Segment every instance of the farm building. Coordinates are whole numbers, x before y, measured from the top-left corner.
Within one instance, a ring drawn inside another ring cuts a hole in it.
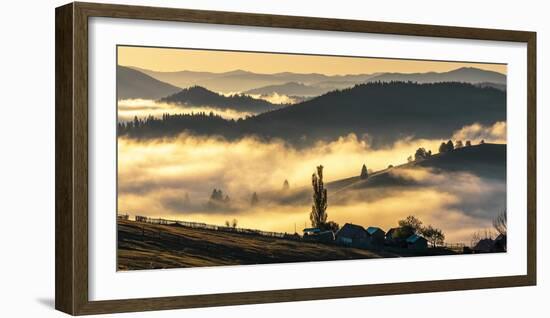
[[[129,215],[127,214],[117,214],[117,219],[122,220],[129,220]]]
[[[322,231],[318,228],[304,228],[303,230],[304,236],[310,235],[314,235],[319,233]]]
[[[407,247],[407,248],[412,249],[426,249],[428,245],[428,244],[427,240],[423,237],[415,234],[406,239]]]
[[[482,239],[479,241],[477,243],[473,248],[474,253],[490,253],[495,251],[495,240],[494,240],[490,238],[484,238],[486,239]]]
[[[397,232],[400,229],[398,228],[390,228],[386,234],[385,236],[386,240],[390,240],[390,241],[395,239],[394,236]]]
[[[385,238],[385,232],[381,229],[377,227],[368,227],[366,230],[369,235],[368,239],[370,244],[373,246],[380,246],[384,244]]]
[[[364,247],[364,246],[368,245],[368,241],[369,235],[367,231],[361,226],[347,223],[336,232],[336,239],[337,243],[348,246]]]
[[[494,244],[494,251],[497,252],[505,252],[507,249],[507,236],[502,234],[501,234],[495,239]]]
[[[303,239],[306,241],[313,242],[326,243],[330,243],[334,242],[335,238],[334,233],[331,231],[321,231],[320,229],[316,228],[307,228],[302,231],[304,232]]]
[[[325,231],[321,232],[314,236],[315,237],[317,242],[324,243],[332,243],[335,241],[335,237],[334,232],[329,230],[330,231]]]
[[[409,230],[399,227],[395,227],[397,228],[393,228],[389,229],[385,236],[385,244],[389,246],[401,247],[402,248],[407,248],[407,243],[406,238],[407,238],[414,234],[411,230]]]

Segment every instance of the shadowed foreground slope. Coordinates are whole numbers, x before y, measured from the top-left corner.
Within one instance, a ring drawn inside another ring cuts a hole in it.
[[[448,251],[430,249],[423,251],[402,250],[394,251],[374,251],[284,239],[200,229],[194,229],[177,226],[148,224],[122,220],[118,220],[118,254],[117,258],[118,270],[126,270],[176,268],[228,265],[261,264],[315,261],[341,260],[407,256],[419,256],[427,254],[452,254]]]
[[[147,224],[118,220],[118,270],[193,267],[227,265],[280,263],[327,260],[362,259],[396,256],[389,253],[377,253],[364,250],[274,238],[201,229],[194,229],[175,226]],[[146,236],[141,236],[144,229]]]

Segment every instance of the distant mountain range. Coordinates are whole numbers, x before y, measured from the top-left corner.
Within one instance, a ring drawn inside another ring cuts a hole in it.
[[[257,114],[273,110],[282,106],[280,105],[276,105],[261,99],[255,99],[247,95],[238,94],[226,96],[213,92],[199,86],[195,86],[178,91],[179,92],[163,98],[159,101],[190,106],[209,106],[221,109],[230,109]]]
[[[477,83],[476,86],[483,87],[490,87],[498,89],[504,91],[506,91],[506,84],[500,84],[488,82],[479,82],[481,83]]]
[[[382,73],[347,75],[327,75],[314,73],[305,74],[286,72],[271,74],[262,74],[239,70],[220,73],[187,71],[167,72],[161,72],[137,68],[133,69],[173,87],[185,88],[193,86],[200,86],[212,91],[224,94],[242,92],[248,94],[270,95],[275,93],[282,95],[309,97],[318,96],[333,90],[348,88],[358,84],[380,81],[384,82],[395,81],[410,81],[420,83],[455,82],[490,85],[505,89],[506,81],[506,76],[500,73],[473,68],[463,68],[441,73],[432,72],[424,73]]]
[[[435,72],[419,73],[406,74],[400,73],[385,73],[371,78],[367,81],[380,81],[384,82],[395,81],[410,81],[418,83],[458,82],[461,82],[474,84],[485,83],[492,83],[502,85],[506,85],[506,75],[496,72],[467,67],[451,70],[453,71],[439,73]]]
[[[122,66],[117,66],[117,100],[126,99],[134,99],[138,98],[145,99],[158,99],[174,93],[180,90],[180,88],[160,81],[152,77],[134,69]]]
[[[315,73],[305,74],[286,72],[271,74],[263,74],[250,72],[241,70],[219,73],[187,71],[167,72],[161,72],[138,68],[134,69],[166,83],[183,88],[198,85],[213,91],[225,93],[243,92],[258,88],[265,86],[278,85],[294,82],[310,85],[326,86],[330,90],[339,88],[352,86],[356,83],[361,83],[378,74],[341,75],[331,76]],[[332,84],[327,85],[323,82],[328,82]]]
[[[294,82],[289,82],[287,83],[274,85],[270,85],[250,90],[244,92],[244,94],[258,95],[268,95],[275,94],[291,96],[318,96],[326,93],[337,88],[331,87],[325,87],[305,85],[305,84]]]
[[[243,92],[246,94],[256,94],[267,95],[275,93],[283,95],[306,96],[318,96],[337,89],[348,88],[361,83],[377,82],[408,81],[419,83],[461,82],[479,85],[482,87],[493,87],[502,90],[506,90],[506,76],[500,73],[472,68],[461,68],[453,71],[438,73],[434,72],[406,74],[402,73],[385,73],[371,76],[367,78],[357,77],[364,82],[344,81],[325,81],[310,85],[294,82],[290,82],[283,84],[266,86],[250,90]]]
[[[265,139],[279,138],[297,145],[310,145],[319,140],[331,140],[354,133],[358,136],[368,135],[374,146],[383,146],[403,137],[432,138],[443,138],[466,125],[477,123],[487,125],[506,120],[506,92],[490,87],[481,87],[464,83],[445,83],[423,84],[398,82],[386,83],[374,82],[339,91],[334,91],[301,103],[267,112],[239,121],[222,120],[216,117],[195,118],[191,116],[174,116],[166,118],[167,124],[157,123],[134,129],[130,128],[121,130],[122,134],[138,137],[148,137],[169,136],[185,131],[201,135],[219,135],[231,139],[249,135],[255,135]]]

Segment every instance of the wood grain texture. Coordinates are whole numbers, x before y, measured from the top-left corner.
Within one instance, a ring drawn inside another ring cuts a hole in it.
[[[85,11],[79,9],[79,5],[75,3],[73,15],[74,36],[73,40],[74,68],[73,124],[74,130],[73,134],[74,164],[73,168],[74,180],[73,212],[74,216],[74,233],[79,238],[74,241],[75,264],[74,273],[76,278],[74,282],[75,289],[74,300],[77,314],[80,308],[88,304],[88,217],[88,17]]]
[[[133,6],[84,3],[76,2],[56,9],[56,309],[75,315],[232,305],[385,295],[536,285],[536,33],[532,32],[394,23],[302,17]],[[527,224],[528,228],[527,275],[515,276],[350,286],[187,296],[99,301],[88,301],[88,35],[88,17],[104,17],[252,26],[405,35],[520,42],[528,44],[528,79],[528,185]]]
[[[536,118],[536,73],[536,33],[530,33],[528,41],[527,58],[528,67],[527,82],[527,114],[528,118],[527,145],[528,149],[527,154],[527,237],[528,244],[527,249],[527,256],[528,278],[532,285],[536,285],[537,277],[537,258],[536,254],[537,245],[536,204],[537,200],[536,181],[537,177],[536,172],[537,159],[536,157],[537,153],[536,148],[537,139]]]
[[[430,25],[354,20],[293,16],[244,13],[232,12],[167,8],[138,6],[132,6],[76,2],[78,8],[84,10],[90,16],[138,19],[188,22],[267,27],[288,28],[333,31],[405,35],[469,39],[490,40],[521,42],[526,42],[529,37],[529,32],[520,31]]]
[[[55,68],[56,72],[55,77],[56,81],[55,90],[55,181],[55,243],[56,258],[55,269],[55,308],[73,314],[75,306],[73,301],[75,292],[73,283],[75,279],[74,272],[74,229],[72,209],[73,199],[73,149],[72,145],[73,131],[72,123],[73,119],[73,57],[72,53],[73,45],[72,11],[73,5],[70,4],[57,8],[55,13],[56,22],[55,33],[56,43]]]
[[[121,300],[115,300],[91,302],[79,309],[78,314],[93,314],[176,309],[218,306],[239,305],[280,302],[300,301],[330,299],[403,294],[452,291],[463,290],[526,286],[533,285],[523,276],[511,276],[507,277],[448,280],[404,283],[399,283],[332,287],[250,292],[207,295],[168,297]]]

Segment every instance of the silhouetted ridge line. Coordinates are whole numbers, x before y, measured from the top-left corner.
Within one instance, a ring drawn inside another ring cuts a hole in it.
[[[471,84],[450,82],[420,84],[409,82],[376,82],[356,86],[352,88],[334,91],[298,104],[267,112],[241,120],[226,120],[213,116],[196,115],[176,116],[166,115],[163,120],[136,126],[124,124],[119,128],[119,134],[139,138],[146,138],[162,136],[173,136],[185,131],[197,135],[219,135],[230,140],[250,135],[255,135],[262,139],[279,138],[296,145],[310,145],[319,140],[332,140],[353,133],[360,137],[366,134],[375,147],[384,145],[406,137],[427,138],[446,138],[455,131],[472,124],[492,125],[496,122],[506,120],[506,92],[490,87],[479,87]]]
[[[246,95],[237,94],[226,96],[213,92],[201,86],[192,86],[194,87],[187,88],[169,96],[160,99],[160,101],[165,102],[193,106],[211,106],[226,109],[228,108],[240,111],[246,111],[256,113],[263,112],[281,107],[280,105],[275,105],[267,101],[260,99],[256,99]]]

